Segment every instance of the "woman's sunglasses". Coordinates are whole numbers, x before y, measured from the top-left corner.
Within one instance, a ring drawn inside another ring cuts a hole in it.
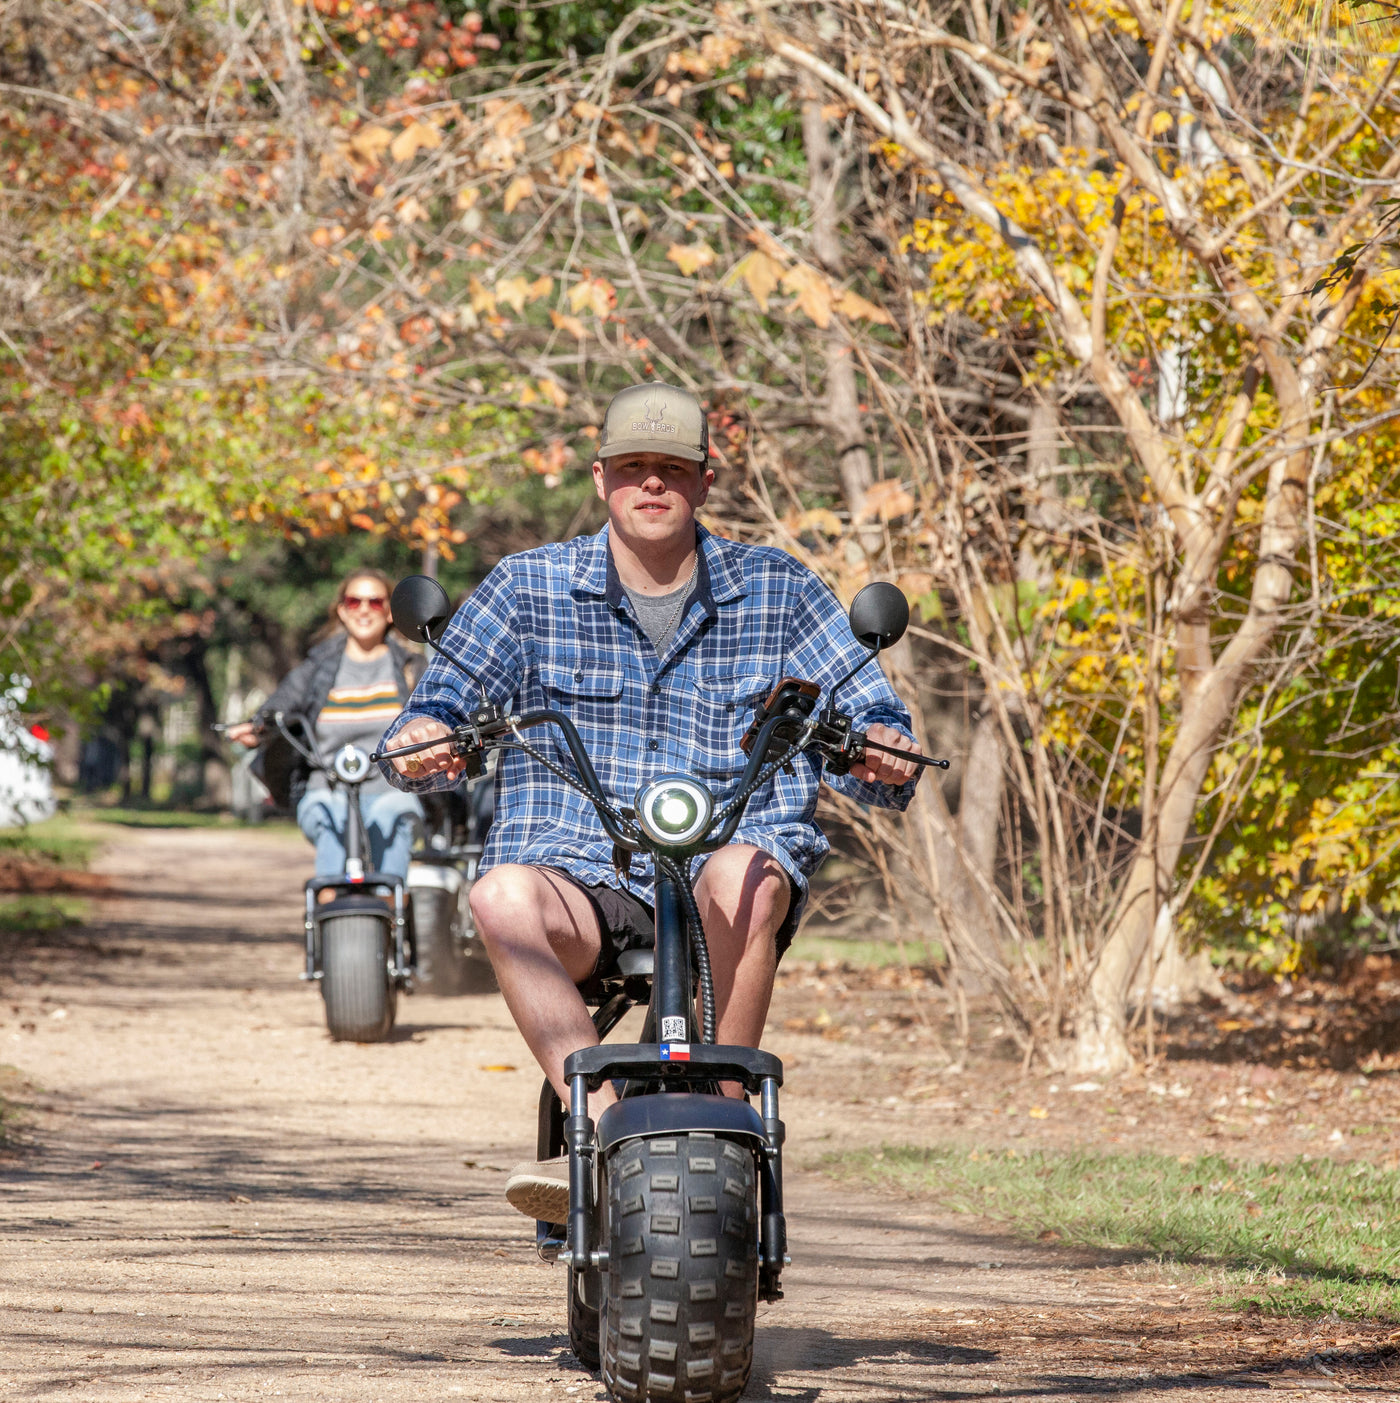
[[[362,607],[366,607],[377,612],[384,612],[388,602],[386,596],[367,596],[345,595],[342,601],[342,606],[352,610]]]

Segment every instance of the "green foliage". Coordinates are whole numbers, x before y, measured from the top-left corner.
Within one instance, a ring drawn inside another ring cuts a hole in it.
[[[50,932],[83,924],[88,910],[87,903],[79,899],[41,894],[30,894],[0,901],[0,932],[10,932],[20,935]]]
[[[1400,1173],[1367,1165],[1300,1159],[1278,1164],[1233,1162],[1219,1156],[1110,1155],[887,1146],[826,1157],[825,1165],[836,1173],[922,1197],[944,1209],[991,1218],[1030,1238],[1051,1232],[1070,1244],[1143,1252],[1168,1261],[1227,1267],[1236,1284],[1272,1314],[1312,1313],[1400,1320],[1400,1241],[1393,1230],[1400,1219]]]
[[[0,862],[9,857],[20,861],[47,863],[66,868],[86,868],[97,845],[95,838],[83,827],[64,814],[50,819],[17,828],[0,830]]]

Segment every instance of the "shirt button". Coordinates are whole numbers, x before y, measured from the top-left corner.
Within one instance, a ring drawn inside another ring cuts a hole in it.
[[[583,674],[582,670],[576,670],[573,675],[573,679],[576,681],[583,681]]]
[[[659,741],[655,739],[648,740],[648,749],[655,752],[659,747]]]
[[[736,710],[735,704],[731,702],[727,705],[726,709],[728,713],[732,713]]]
[[[654,696],[660,694],[661,690],[659,683],[654,683],[651,687],[651,692]]]

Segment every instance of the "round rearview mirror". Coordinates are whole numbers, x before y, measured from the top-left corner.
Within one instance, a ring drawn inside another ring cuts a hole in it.
[[[856,595],[849,609],[850,627],[856,639],[866,647],[876,650],[890,647],[903,636],[909,621],[909,607],[906,597],[898,587],[888,581],[877,581],[864,586]]]
[[[448,594],[437,581],[423,574],[403,578],[394,589],[389,603],[393,624],[406,636],[426,640],[440,637],[451,617],[452,610]]]

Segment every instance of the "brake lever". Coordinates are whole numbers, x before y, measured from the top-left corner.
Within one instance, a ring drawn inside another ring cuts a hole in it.
[[[826,749],[824,761],[826,771],[837,776],[847,774],[854,765],[864,763],[869,749],[910,761],[917,766],[946,770],[950,768],[950,760],[917,755],[867,740],[867,733],[855,730],[850,716],[827,709],[821,713],[817,722],[814,739]]]

